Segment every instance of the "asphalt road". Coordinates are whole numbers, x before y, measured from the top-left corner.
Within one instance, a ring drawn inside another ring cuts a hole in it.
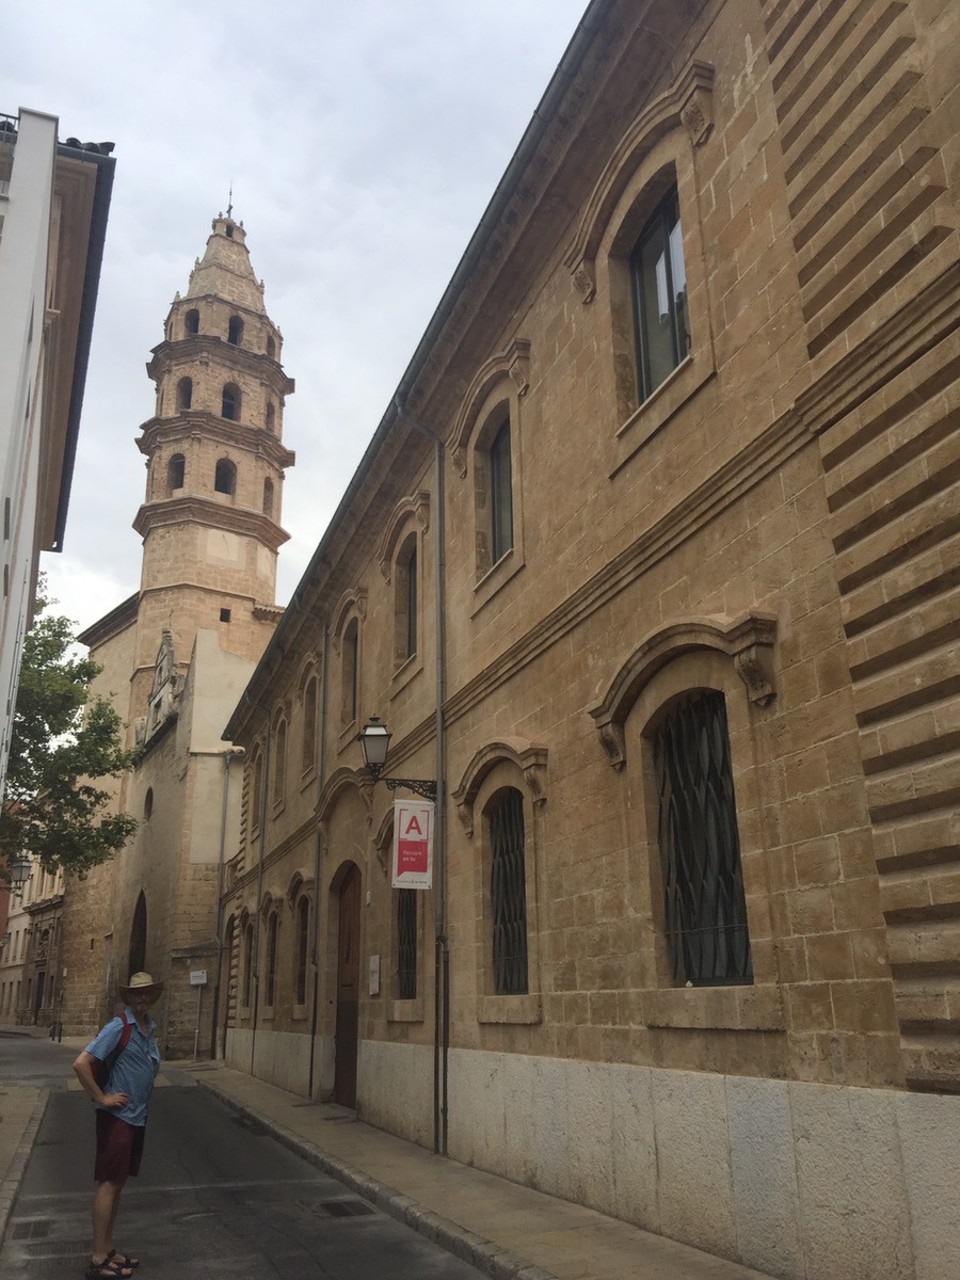
[[[136,1280],[174,1280],[225,1277],[238,1280],[477,1280],[481,1273],[380,1212],[239,1118],[182,1073],[165,1071],[152,1099],[142,1175],[125,1186],[114,1243],[143,1260]],[[0,1277],[45,1280],[82,1274],[87,1264],[94,1143],[92,1109],[84,1094],[67,1090],[69,1066],[76,1051],[47,1042],[0,1035],[0,1078],[8,1083],[50,1084],[52,1093],[0,1253]]]

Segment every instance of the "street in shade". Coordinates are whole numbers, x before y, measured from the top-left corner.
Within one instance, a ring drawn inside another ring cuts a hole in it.
[[[284,1148],[255,1125],[245,1124],[183,1071],[164,1068],[153,1095],[142,1172],[124,1188],[115,1240],[119,1248],[142,1259],[137,1280],[265,1280],[477,1280],[481,1273],[379,1211]],[[94,1145],[92,1105],[73,1083],[71,1065],[77,1049],[8,1032],[0,1032],[0,1079],[4,1090],[19,1084],[48,1087],[51,1093],[0,1250],[0,1275],[6,1280],[50,1280],[83,1275],[89,1254]]]

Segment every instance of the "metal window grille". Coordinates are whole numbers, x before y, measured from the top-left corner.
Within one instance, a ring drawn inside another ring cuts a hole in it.
[[[243,982],[242,989],[242,1003],[244,1007],[249,1007],[251,1000],[251,986],[253,970],[253,926],[248,924],[244,932]]]
[[[276,966],[278,922],[275,914],[271,914],[268,924],[267,939],[267,974],[265,994],[265,1005],[271,1008],[274,1003],[276,979]]]
[[[306,1002],[307,984],[307,965],[309,922],[309,900],[303,896],[299,901],[297,911],[297,963],[296,986],[296,1003],[303,1006]]]
[[[402,1000],[415,999],[417,995],[417,891],[410,889],[399,889],[397,897],[397,983],[398,998]]]
[[[522,794],[512,787],[503,792],[496,800],[489,814],[491,850],[491,903],[493,934],[493,983],[496,994],[522,994],[528,991],[525,879],[524,825]]]
[[[654,737],[654,755],[659,801],[659,840],[663,880],[666,931],[674,981],[701,985],[752,982],[752,965],[740,855],[724,696],[704,690],[683,700],[670,713]]]

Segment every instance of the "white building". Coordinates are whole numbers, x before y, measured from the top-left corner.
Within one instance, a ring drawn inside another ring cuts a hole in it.
[[[4,781],[23,636],[32,621],[39,552],[62,548],[114,169],[111,143],[58,142],[56,117],[21,108],[18,116],[0,115],[0,486],[2,537],[2,578],[0,598],[0,797]]]

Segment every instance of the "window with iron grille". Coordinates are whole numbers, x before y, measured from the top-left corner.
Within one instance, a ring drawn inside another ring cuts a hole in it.
[[[251,1000],[251,992],[253,972],[253,952],[254,932],[252,924],[248,923],[245,928],[244,934],[243,974],[241,1004],[245,1007],[249,1007]]]
[[[401,889],[397,893],[397,997],[402,1000],[415,999],[417,995],[417,890]]]
[[[309,899],[305,896],[301,896],[297,903],[296,972],[296,995],[295,1000],[298,1005],[305,1005],[307,997],[307,971],[309,928]]]
[[[528,989],[525,877],[525,851],[523,801],[522,794],[514,788],[506,788],[495,796],[488,810],[491,858],[490,898],[492,922],[492,965],[493,989],[498,994],[526,994]]]
[[[674,982],[696,986],[752,982],[752,968],[724,695],[713,691],[698,691],[676,703],[653,737],[653,751],[658,797],[658,832],[663,882],[665,927]]]
[[[272,1007],[275,999],[278,922],[276,913],[272,912],[269,917],[267,925],[266,976],[264,1002],[266,1006]]]

